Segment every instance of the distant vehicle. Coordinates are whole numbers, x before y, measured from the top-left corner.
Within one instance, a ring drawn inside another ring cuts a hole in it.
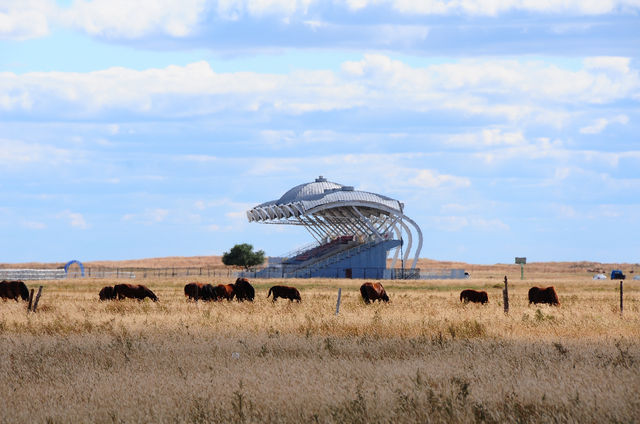
[[[615,279],[624,280],[626,277],[622,272],[621,270],[612,270],[611,275],[611,279],[613,280]]]
[[[633,280],[640,280],[640,275],[637,275],[633,277]]]
[[[607,278],[605,274],[600,273],[593,276],[593,280],[606,280]]]

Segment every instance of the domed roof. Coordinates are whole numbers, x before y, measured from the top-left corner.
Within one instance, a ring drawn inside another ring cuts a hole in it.
[[[339,207],[352,202],[360,203],[364,202],[373,206],[379,205],[402,212],[402,204],[398,201],[382,195],[368,192],[354,190],[354,186],[347,186],[328,181],[324,177],[320,176],[312,182],[303,184],[296,186],[289,190],[277,200],[268,201],[257,206],[248,212],[249,216],[254,216],[250,211],[258,211],[255,217],[270,217],[275,213],[273,208],[277,208],[295,205],[301,211],[307,211],[320,206],[331,204],[335,204]],[[260,211],[268,211],[272,211],[265,215],[261,215]]]
[[[274,203],[277,204],[287,204],[306,199],[310,197],[324,194],[326,190],[331,190],[342,189],[342,185],[332,182],[327,181],[323,176],[319,176],[314,182],[307,183],[296,186],[289,190]]]

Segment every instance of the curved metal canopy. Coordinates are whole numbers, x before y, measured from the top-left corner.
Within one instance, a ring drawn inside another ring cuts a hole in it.
[[[402,259],[407,260],[415,238],[409,226],[404,223],[408,222],[415,230],[418,240],[414,253],[413,269],[416,265],[422,245],[422,233],[417,224],[403,213],[404,203],[379,194],[356,190],[351,186],[347,186],[328,181],[321,176],[312,182],[299,185],[289,190],[277,200],[263,203],[247,211],[248,221],[255,222],[278,224],[303,225],[319,243],[342,236],[351,235],[362,240],[387,240],[400,235],[404,229],[407,233],[409,241]],[[396,251],[393,267],[398,256]]]

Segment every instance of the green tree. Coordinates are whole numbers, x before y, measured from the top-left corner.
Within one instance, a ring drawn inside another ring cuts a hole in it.
[[[228,252],[224,252],[222,259],[223,264],[228,265],[242,266],[247,270],[251,267],[264,263],[264,251],[260,250],[256,252],[253,251],[253,246],[250,244],[245,243],[236,245]]]

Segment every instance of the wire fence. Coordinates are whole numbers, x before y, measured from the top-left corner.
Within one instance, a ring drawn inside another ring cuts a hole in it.
[[[66,278],[66,273],[64,269],[0,269],[0,280],[53,280]]]
[[[403,279],[415,280],[420,279],[447,279],[468,278],[464,270],[460,269],[427,270],[398,268],[392,269],[370,267],[364,268],[329,268],[321,270],[321,274],[318,274],[318,270],[302,270],[298,272],[291,272],[282,267],[269,267],[244,271],[230,268],[226,269],[199,267],[143,268],[104,268],[86,267],[83,275],[80,270],[48,269],[0,269],[0,280],[55,280],[69,278],[122,279],[171,278],[187,277],[200,278],[217,278],[234,279],[238,277],[255,278],[278,278],[282,279],[291,278],[337,278],[402,280]]]
[[[217,269],[202,267],[182,267],[160,268],[91,268],[85,268],[85,278],[114,278],[118,279],[125,278],[162,278],[185,277],[202,277],[225,278],[235,278],[238,272],[233,269]],[[74,275],[70,272],[68,277],[80,277],[79,272]]]

